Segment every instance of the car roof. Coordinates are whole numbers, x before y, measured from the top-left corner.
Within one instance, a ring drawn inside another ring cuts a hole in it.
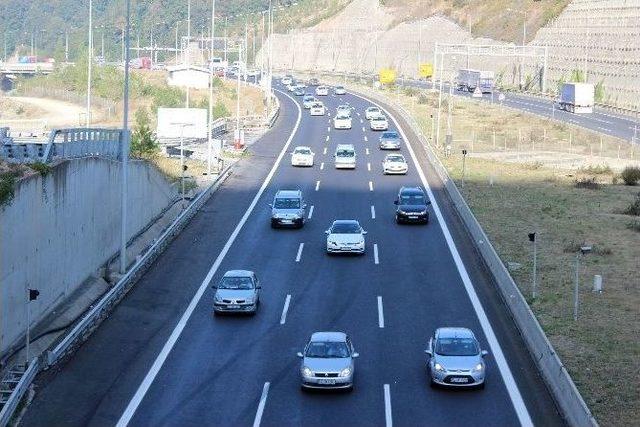
[[[349,220],[334,220],[333,225],[340,224],[358,224],[359,226],[359,222],[356,220],[351,219]]]
[[[355,150],[353,144],[339,144],[336,146],[336,150],[342,149]]]
[[[436,330],[435,334],[436,338],[475,338],[474,334],[470,329],[462,327],[441,327]]]
[[[275,198],[276,197],[301,197],[301,190],[279,190],[276,194]]]
[[[408,187],[401,187],[400,192],[402,194],[424,194],[424,192],[420,186],[415,186],[411,187],[407,186]]]
[[[315,342],[346,342],[346,334],[342,332],[316,332],[312,334],[310,341]]]
[[[397,131],[393,130],[387,130],[389,131],[385,131],[384,130],[383,135],[389,135],[391,134],[399,136],[399,133]]]
[[[223,277],[249,277],[255,274],[251,271],[247,270],[230,270],[226,272],[225,273]]]
[[[385,116],[381,114],[380,115],[374,116],[373,115],[372,120],[386,120],[386,116]]]
[[[376,106],[371,106],[366,109],[368,110],[380,110],[380,108]]]
[[[388,158],[395,158],[399,157],[406,161],[405,157],[401,154],[397,153],[390,153],[392,154],[388,154],[384,157],[387,159]]]

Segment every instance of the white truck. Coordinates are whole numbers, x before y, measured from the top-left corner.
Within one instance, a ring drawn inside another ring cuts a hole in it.
[[[560,97],[558,102],[559,108],[572,113],[592,113],[594,104],[594,84],[569,82],[562,85],[560,93]]]

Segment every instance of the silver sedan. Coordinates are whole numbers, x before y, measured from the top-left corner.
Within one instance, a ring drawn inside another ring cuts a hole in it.
[[[353,390],[354,367],[354,361],[359,355],[354,349],[349,337],[344,332],[317,332],[312,335],[303,352],[296,353],[302,360],[300,368],[301,380],[301,388],[306,389],[342,389]]]
[[[259,299],[261,286],[259,280],[254,272],[245,270],[231,270],[226,272],[218,284],[214,287],[215,291],[213,309],[215,314],[232,312],[241,313],[255,314],[259,306]]]

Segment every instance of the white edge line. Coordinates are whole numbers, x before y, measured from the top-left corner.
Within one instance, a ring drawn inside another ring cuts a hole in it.
[[[300,243],[299,246],[295,260],[296,262],[300,262],[304,246],[304,243]]]
[[[311,205],[308,216],[308,219],[311,219],[313,215],[314,211],[314,205]]]
[[[128,425],[147,392],[186,325],[190,317],[229,250],[270,182],[296,133],[302,117],[302,112],[298,103],[288,94],[276,89],[293,101],[298,110],[298,118],[288,139],[269,173],[251,203],[224,246],[180,319],[135,393],[117,423],[115,427],[124,427]],[[268,389],[268,383],[264,386]]]
[[[385,419],[386,427],[392,427],[393,425],[392,415],[391,408],[391,403],[390,388],[389,384],[384,384],[384,390],[385,412]]]
[[[377,296],[377,297],[378,316],[379,328],[384,328],[384,318],[382,296]]]
[[[262,395],[261,396],[256,414],[253,425],[253,427],[259,427],[260,425],[266,402],[270,385],[270,383],[266,382],[263,387]]]
[[[379,260],[378,245],[376,244],[374,244],[374,262],[376,265],[379,264]]]
[[[285,324],[286,320],[287,313],[288,311],[291,299],[291,295],[289,294],[287,294],[284,305],[283,310],[281,315],[280,324],[283,325]]]
[[[450,232],[431,189],[416,156],[411,143],[405,144],[408,149],[421,180],[426,189],[444,236],[468,295],[490,347],[515,411],[522,426],[534,426],[531,418],[500,345],[479,299]],[[404,139],[408,142],[406,135],[394,116],[387,111]],[[379,104],[362,96],[353,95],[373,104],[384,110]]]

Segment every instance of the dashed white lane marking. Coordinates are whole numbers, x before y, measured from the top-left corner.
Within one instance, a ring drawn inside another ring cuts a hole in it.
[[[325,169],[324,168],[324,162],[321,162],[320,169],[321,170]]]
[[[379,258],[378,245],[376,244],[374,244],[374,262],[377,266],[379,263]]]
[[[326,142],[330,141],[329,140],[329,135],[327,135],[326,138]]]
[[[391,403],[390,388],[389,384],[384,384],[384,390],[385,412],[385,419],[386,427],[392,427],[393,425],[391,407]],[[256,427],[255,424],[254,427]]]
[[[363,120],[361,117],[360,122],[361,124],[365,122]]]
[[[368,156],[370,153],[368,148],[366,148],[365,151]]]
[[[362,130],[364,132],[366,132],[365,128],[363,125]]]
[[[315,191],[318,191],[320,186],[320,181],[318,181],[320,180],[316,181]]]
[[[330,132],[331,128],[329,125],[327,128],[327,132]]]
[[[360,116],[360,113],[358,112],[355,113],[357,114],[355,115]]]
[[[300,243],[295,260],[295,262],[300,262],[301,259],[304,246],[304,243]]]
[[[373,191],[373,185],[372,181],[369,181],[369,191]]]
[[[259,427],[260,425],[267,399],[270,383],[266,382],[264,385],[262,393],[256,414],[253,425],[253,427]]]
[[[371,215],[372,219],[375,219],[376,218],[375,209],[374,205],[371,205]]]
[[[377,295],[378,318],[379,328],[384,328],[384,321],[383,306],[382,297]]]
[[[289,294],[287,294],[284,305],[283,310],[281,315],[280,324],[283,325],[285,324],[286,320],[287,313],[288,311],[291,299],[291,295]]]
[[[311,219],[313,215],[314,211],[314,206],[313,204],[310,208],[308,215],[308,219]]]
[[[327,147],[325,147],[323,151],[323,154],[326,155],[327,153]]]
[[[364,139],[364,141],[367,142],[368,140],[367,136],[365,134]]]

